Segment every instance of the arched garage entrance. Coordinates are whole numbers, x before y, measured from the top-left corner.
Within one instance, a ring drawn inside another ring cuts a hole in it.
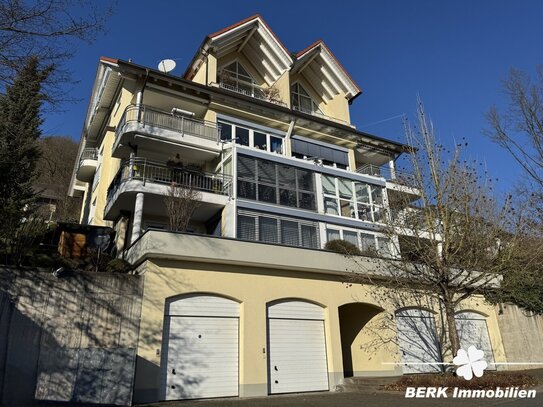
[[[470,311],[464,311],[456,313],[455,317],[456,327],[458,332],[461,348],[466,350],[473,345],[484,352],[484,360],[487,362],[488,366],[487,370],[495,370],[496,367],[486,321],[486,317],[482,314]]]
[[[442,361],[440,343],[433,313],[427,310],[418,308],[407,308],[396,311],[395,315],[396,321],[398,343],[403,365],[403,373],[434,373],[442,371]]]
[[[268,370],[269,394],[318,391],[329,390],[324,321],[324,308],[316,304],[300,300],[281,300],[269,304],[267,308],[268,336]]]
[[[364,328],[370,320],[383,311],[381,308],[369,304],[361,303],[349,303],[339,307],[338,312],[339,312],[340,332],[344,373],[344,377],[349,377],[356,376],[357,373],[367,369],[363,366],[363,354],[367,352],[361,349],[364,333]]]
[[[161,400],[170,400],[237,396],[239,384],[238,372],[239,324],[239,303],[230,299],[213,295],[193,294],[167,301],[165,310],[161,366]]]

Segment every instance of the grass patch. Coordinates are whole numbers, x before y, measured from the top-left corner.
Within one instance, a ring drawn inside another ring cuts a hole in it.
[[[391,391],[404,391],[408,387],[445,387],[474,390],[479,389],[483,390],[490,389],[510,387],[517,387],[521,389],[529,388],[537,385],[541,383],[539,379],[526,373],[516,372],[485,372],[481,378],[475,377],[469,381],[449,373],[437,374],[417,374],[404,376],[395,382],[384,386],[380,389]]]

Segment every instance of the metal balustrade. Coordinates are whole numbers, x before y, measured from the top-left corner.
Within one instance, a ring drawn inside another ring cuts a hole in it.
[[[241,87],[234,83],[230,83],[220,82],[219,85],[221,88],[261,100],[275,104],[280,106],[287,107],[287,104],[279,100],[273,99],[266,96],[263,90],[263,88],[257,85],[248,85]]]
[[[222,195],[231,196],[232,190],[232,179],[231,175],[201,171],[194,168],[169,165],[162,163],[147,160],[143,158],[134,158],[124,162],[112,182],[107,194],[109,204],[118,188],[123,182],[132,180],[167,185],[175,185],[192,188],[199,191],[207,192]]]
[[[370,175],[384,178],[389,181],[402,185],[413,187],[417,186],[416,180],[414,175],[408,172],[395,170],[393,171],[388,167],[381,166],[377,166],[372,164],[365,164],[356,169],[357,173]]]
[[[126,109],[117,127],[117,137],[119,137],[126,124],[133,122],[137,122],[144,126],[152,126],[174,131],[179,132],[182,136],[189,135],[213,141],[218,141],[218,130],[216,124],[212,122],[185,117],[174,113],[162,111],[145,105],[129,105]]]
[[[79,161],[80,163],[84,160],[97,160],[98,158],[98,152],[96,148],[86,148],[82,150]]]

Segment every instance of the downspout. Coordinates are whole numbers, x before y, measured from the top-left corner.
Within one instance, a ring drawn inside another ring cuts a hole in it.
[[[291,140],[291,136],[296,120],[292,120],[289,125],[287,132],[285,136],[285,154],[287,157],[291,157],[292,155]]]
[[[143,94],[148,80],[149,74],[149,70],[150,69],[146,68],[146,74],[144,80],[142,84],[141,90],[138,91],[136,95],[136,105],[138,109],[137,118],[139,123],[140,122],[141,116],[141,109],[143,98]]]

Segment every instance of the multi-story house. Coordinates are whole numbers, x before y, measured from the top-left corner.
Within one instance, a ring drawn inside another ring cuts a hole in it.
[[[349,107],[362,91],[322,40],[294,55],[284,46],[258,14],[205,37],[182,77],[127,61],[101,57],[80,143],[80,156],[71,185],[72,193],[84,196],[81,222],[115,228],[117,253],[132,263],[145,279],[134,393],[134,402],[225,396],[257,396],[280,393],[332,390],[346,376],[380,376],[440,369],[440,365],[419,365],[415,362],[441,362],[435,331],[441,320],[436,310],[416,309],[398,310],[374,297],[371,285],[345,283],[354,274],[373,270],[375,261],[352,260],[323,249],[327,241],[341,239],[385,257],[399,256],[389,237],[381,231],[389,200],[396,194],[417,194],[394,167],[398,156],[410,153],[408,146],[356,130],[351,123]],[[190,222],[189,232],[170,232],[165,200],[173,183],[198,190],[201,201]],[[496,361],[505,359],[493,308],[468,304],[463,316]],[[376,333],[372,324],[380,316],[394,321],[394,331]],[[424,336],[424,346],[409,345],[410,338]],[[382,346],[374,346],[376,337],[384,338]]]

